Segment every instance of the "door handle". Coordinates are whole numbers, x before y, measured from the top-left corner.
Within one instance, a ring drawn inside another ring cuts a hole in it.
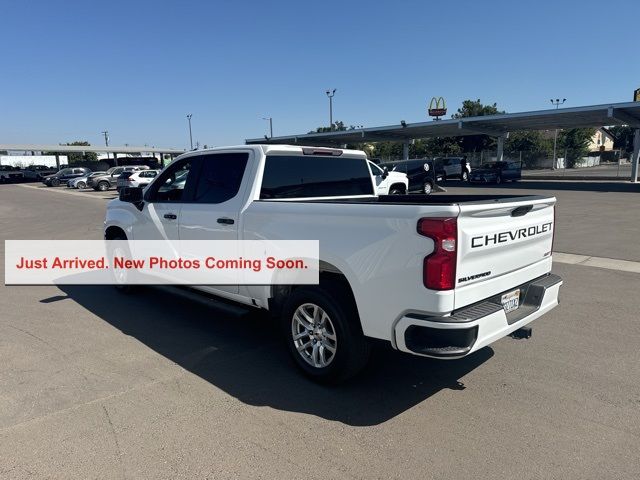
[[[168,213],[166,214],[164,214],[164,218],[167,219],[173,220],[177,219],[177,215],[176,214]]]
[[[217,223],[222,224],[230,225],[234,224],[234,220],[230,218],[221,217],[223,218],[217,218]]]

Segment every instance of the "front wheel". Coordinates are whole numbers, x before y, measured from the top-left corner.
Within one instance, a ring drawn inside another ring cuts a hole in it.
[[[366,364],[369,357],[370,347],[360,328],[358,313],[352,298],[344,293],[344,288],[329,286],[310,286],[296,288],[286,301],[281,320],[283,331],[288,349],[295,363],[307,376],[316,381],[324,383],[333,383],[345,380],[357,374]]]
[[[56,187],[58,187],[60,184],[60,180],[55,178],[51,180],[51,186]]]
[[[76,188],[81,189],[87,188],[86,187],[86,183],[84,182],[79,182],[76,184]]]
[[[400,195],[404,194],[404,191],[399,188],[394,187],[394,188],[391,189],[389,193],[391,195]]]
[[[426,182],[423,187],[423,193],[428,195],[428,194],[432,193],[433,187],[431,183],[430,182]]]
[[[102,181],[103,182],[99,182],[97,186],[97,190],[102,191],[106,191],[108,190],[110,185],[109,184],[108,182]]]

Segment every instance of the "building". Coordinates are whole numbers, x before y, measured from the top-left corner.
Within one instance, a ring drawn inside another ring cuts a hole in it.
[[[594,134],[588,147],[590,152],[598,152],[611,151],[613,150],[615,138],[607,128],[603,127],[596,130],[595,134]]]

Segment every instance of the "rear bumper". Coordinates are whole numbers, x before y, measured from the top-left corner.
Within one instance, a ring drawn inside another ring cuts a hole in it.
[[[500,303],[500,294],[454,312],[448,317],[433,317],[416,314],[410,314],[403,317],[398,321],[394,329],[395,343],[399,350],[411,354],[435,358],[451,359],[464,357],[484,347],[526,325],[557,306],[560,287],[563,281],[558,275],[548,274],[519,286],[514,286],[511,290],[520,289],[522,302],[518,309],[506,314]]]

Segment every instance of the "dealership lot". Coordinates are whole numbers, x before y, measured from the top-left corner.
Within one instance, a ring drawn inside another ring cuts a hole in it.
[[[640,370],[636,303],[640,274],[558,262],[553,270],[565,279],[560,306],[536,322],[531,340],[504,339],[462,361],[438,362],[380,349],[364,374],[347,385],[331,388],[316,385],[296,374],[269,319],[207,302],[187,302],[180,290],[148,287],[135,296],[118,295],[112,287],[0,287],[0,478],[276,478],[460,478],[471,474],[478,478],[634,478],[640,466]],[[637,207],[640,187],[624,183],[569,183],[548,181],[473,188],[452,182],[449,192],[554,193],[558,198],[556,252],[640,262],[640,212]],[[0,192],[1,239],[100,239],[105,204],[116,192],[82,192],[28,185],[1,185]]]

